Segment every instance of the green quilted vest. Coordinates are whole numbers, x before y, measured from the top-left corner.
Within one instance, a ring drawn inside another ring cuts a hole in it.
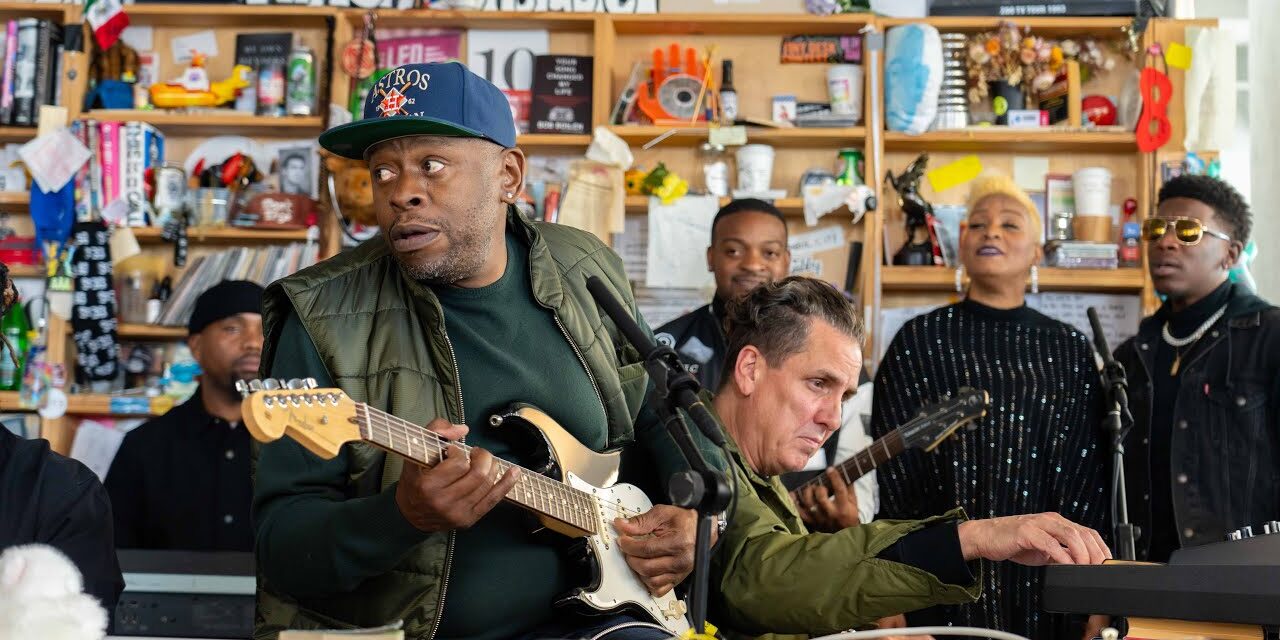
[[[295,310],[333,379],[350,397],[421,425],[439,416],[460,424],[462,415],[455,365],[438,300],[430,290],[405,277],[379,236],[347,252],[271,284],[265,292],[263,312],[265,342],[262,362],[273,362],[274,344],[289,309]],[[648,380],[638,354],[602,315],[585,286],[587,276],[600,276],[635,316],[635,304],[620,258],[594,236],[571,227],[531,222],[512,212],[507,224],[530,249],[530,278],[535,299],[553,312],[587,365],[606,410],[609,449],[617,449],[633,440],[633,420],[642,402]],[[405,621],[406,638],[425,639],[433,635],[453,536],[441,532],[419,545],[392,572],[367,580],[354,592],[331,597],[296,599],[272,591],[270,584],[259,583],[257,639],[273,638],[284,628],[337,628],[380,625],[399,618]],[[387,487],[399,477],[402,459],[365,444],[352,444],[348,478],[353,496],[369,495]]]

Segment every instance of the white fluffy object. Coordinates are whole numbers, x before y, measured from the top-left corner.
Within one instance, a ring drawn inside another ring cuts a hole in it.
[[[61,552],[51,546],[35,544],[11,547],[0,553],[0,640],[24,640],[38,638],[45,640],[99,640],[106,636],[107,613],[94,597],[82,593],[82,577],[75,565]]]

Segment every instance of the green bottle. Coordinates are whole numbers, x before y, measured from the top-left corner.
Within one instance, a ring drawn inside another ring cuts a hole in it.
[[[14,358],[9,352],[9,347],[0,345],[0,390],[12,391],[19,390],[21,386],[23,366],[27,351],[28,343],[27,336],[30,328],[28,323],[24,306],[19,302],[13,305],[0,321],[0,331],[15,351],[17,362],[15,366]]]

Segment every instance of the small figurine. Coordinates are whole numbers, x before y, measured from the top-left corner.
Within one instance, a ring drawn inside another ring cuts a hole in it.
[[[905,171],[895,178],[891,172],[886,171],[886,179],[899,195],[898,203],[906,217],[907,240],[899,251],[893,256],[893,265],[942,265],[940,249],[933,231],[933,209],[931,204],[923,199],[918,192],[920,180],[923,176],[928,160],[928,153],[923,153],[910,163]]]
[[[251,68],[245,65],[235,65],[229,78],[211,83],[204,67],[205,55],[195,54],[190,64],[179,78],[170,82],[153,84],[149,89],[152,105],[162,108],[201,107],[215,107],[234,101],[239,90],[250,86]]]

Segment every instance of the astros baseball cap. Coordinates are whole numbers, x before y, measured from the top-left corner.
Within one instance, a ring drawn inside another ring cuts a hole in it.
[[[320,135],[319,142],[327,151],[352,159],[363,159],[368,148],[383,141],[406,136],[429,135],[481,138],[509,149],[516,146],[516,130],[507,98],[497,87],[457,62],[410,64],[392,69],[370,89],[363,106],[363,119],[329,129]]]

